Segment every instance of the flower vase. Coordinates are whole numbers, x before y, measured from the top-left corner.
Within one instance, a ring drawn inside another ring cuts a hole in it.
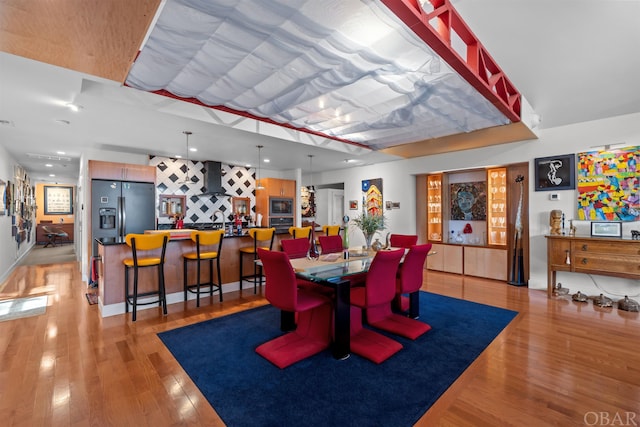
[[[374,235],[372,234],[370,235],[365,235],[366,246],[367,250],[371,250],[372,242]]]

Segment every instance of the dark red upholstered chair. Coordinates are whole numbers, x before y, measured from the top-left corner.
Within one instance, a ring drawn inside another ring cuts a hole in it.
[[[375,328],[379,329],[414,340],[431,329],[431,326],[423,322],[392,312],[391,303],[396,293],[396,275],[398,268],[394,271],[392,291],[393,295],[389,300],[388,272],[391,266],[373,271],[374,263],[368,271],[365,288],[351,288],[351,303],[365,309],[366,323]],[[424,247],[419,251],[415,251],[410,255],[405,256],[405,262],[409,263],[411,269],[421,268],[420,260]],[[380,255],[390,253],[383,251],[377,253],[374,262]],[[392,252],[400,253],[400,258],[404,252],[403,248]]]
[[[258,248],[258,255],[263,264],[263,268],[266,279],[265,290],[266,299],[274,306],[285,312],[297,313],[297,330],[285,334],[258,346],[255,351],[270,362],[282,369],[328,348],[331,341],[332,308],[330,299],[320,294],[299,289],[293,268],[286,253],[277,251],[271,251]]]
[[[302,258],[307,257],[310,246],[309,238],[303,237],[304,238],[286,239],[281,241],[282,251],[286,253],[290,259]],[[321,293],[322,294],[331,297],[333,296],[333,289],[310,281],[297,278],[298,286],[307,290]]]
[[[389,243],[391,247],[398,248],[404,248],[408,249],[412,246],[417,244],[418,236],[416,235],[411,235],[391,234]]]
[[[310,241],[308,237],[303,237],[301,238],[297,238],[281,240],[282,251],[286,253],[290,259],[303,258],[307,256],[310,246]]]
[[[376,363],[383,362],[401,349],[402,345],[396,341],[374,331],[362,327],[362,310],[368,311],[381,306],[389,306],[395,295],[395,284],[398,267],[404,253],[402,249],[392,251],[380,251],[376,253],[367,274],[365,287],[353,287],[350,291],[351,317],[351,352],[366,358]]]
[[[323,254],[335,253],[343,251],[343,246],[342,237],[338,235],[324,236],[326,235],[319,235],[318,238],[321,248]]]
[[[394,310],[408,314],[409,318],[417,319],[419,316],[419,291],[423,282],[424,264],[429,251],[431,250],[432,244],[416,245],[411,247],[405,256],[404,261],[399,268],[396,284],[396,294],[393,306]]]

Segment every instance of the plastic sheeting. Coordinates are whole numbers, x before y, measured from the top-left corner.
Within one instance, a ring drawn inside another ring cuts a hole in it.
[[[374,149],[465,132],[509,123],[508,119],[434,53],[383,5],[376,1],[340,0],[167,0],[125,82],[130,86],[147,91],[166,90],[179,97],[194,98],[207,105],[222,106],[249,113],[255,116],[367,145]]]

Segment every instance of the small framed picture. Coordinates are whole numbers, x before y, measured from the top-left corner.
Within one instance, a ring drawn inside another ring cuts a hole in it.
[[[622,222],[591,222],[591,236],[598,237],[609,237],[622,238]]]
[[[575,154],[568,154],[541,158],[535,158],[535,191],[550,191],[575,189]]]
[[[350,200],[349,203],[349,209],[352,210],[357,210],[358,208],[358,200]]]

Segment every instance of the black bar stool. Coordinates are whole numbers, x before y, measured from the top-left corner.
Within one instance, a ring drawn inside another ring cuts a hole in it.
[[[170,237],[170,233],[153,233],[149,234],[127,234],[125,238],[126,244],[132,248],[132,258],[128,258],[123,260],[125,268],[125,312],[129,312],[129,304],[133,306],[132,313],[132,321],[136,321],[137,309],[137,305],[146,305],[158,303],[162,307],[164,316],[167,314],[167,309],[164,276],[164,266],[167,243]],[[150,290],[143,292],[138,292],[138,284],[139,269],[148,267],[158,267],[158,280],[157,289]],[[133,286],[133,291],[130,293],[129,280],[129,271],[132,267],[134,275]],[[138,302],[139,297],[155,296],[156,294],[159,299],[151,301]],[[161,254],[157,254],[161,248]]]
[[[258,247],[267,250],[272,250],[275,234],[275,228],[250,228],[248,234],[253,240],[253,246],[242,247],[239,249],[240,261],[240,278],[239,282],[240,290],[242,289],[243,280],[254,283],[254,295],[257,291],[257,282],[262,286],[262,268],[255,263],[258,257],[257,252]],[[252,275],[244,275],[243,266],[243,259],[246,254],[252,255],[252,259],[254,264],[253,269],[254,271]]]
[[[196,294],[196,306],[200,307],[200,294],[204,292],[213,295],[213,291],[219,291],[219,301],[223,301],[221,273],[220,264],[220,257],[223,238],[225,229],[212,231],[191,231],[191,239],[195,244],[196,251],[183,254],[184,301],[187,301],[187,292],[191,292]],[[194,260],[197,264],[196,283],[188,285],[188,263]],[[201,261],[208,261],[209,265],[209,281],[206,283],[201,283]],[[217,278],[217,283],[213,283],[213,260],[216,260]],[[209,287],[208,291],[201,291],[202,286]]]

